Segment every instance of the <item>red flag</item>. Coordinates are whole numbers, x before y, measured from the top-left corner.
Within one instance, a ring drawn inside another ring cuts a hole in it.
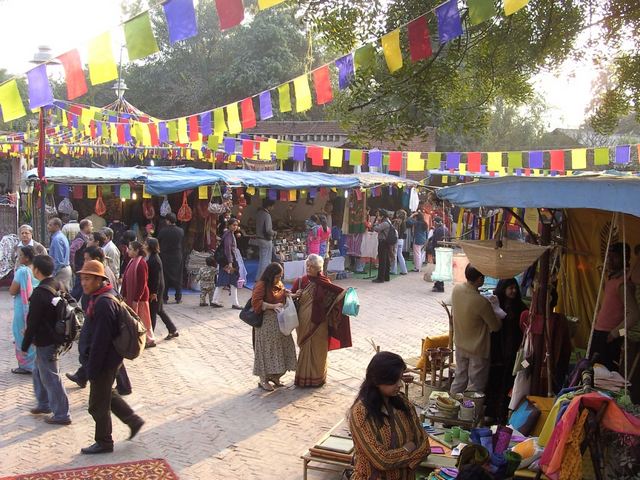
[[[398,151],[393,151],[389,153],[389,171],[401,171],[402,167],[402,152]]]
[[[524,171],[525,176],[530,176],[531,172],[531,169],[529,168],[525,168]]]
[[[316,96],[317,105],[322,105],[331,102],[333,98],[331,83],[330,78],[330,73],[328,65],[325,66],[313,71],[313,79]]]
[[[229,29],[241,23],[244,18],[244,8],[242,0],[215,0],[221,30]]]
[[[246,159],[250,159],[253,158],[254,154],[254,141],[252,140],[242,140],[242,157]]]
[[[416,62],[427,58],[432,55],[432,51],[426,15],[416,19],[408,24],[408,35],[411,61]]]
[[[311,159],[311,164],[314,166],[324,166],[323,152],[323,148],[316,146],[308,146],[307,149],[307,154]]]
[[[563,150],[552,150],[550,153],[551,158],[550,159],[550,169],[555,171],[564,172],[565,170],[565,166],[564,157],[565,155]]]
[[[289,198],[288,191],[284,190],[280,190],[279,193],[279,200],[282,201],[289,201]]]
[[[193,142],[194,142],[198,141],[199,137],[198,115],[193,115],[188,117],[189,133],[189,140]]]
[[[96,128],[96,124],[95,120],[91,120],[89,125],[90,129],[90,136],[95,139],[97,135]]]
[[[240,105],[241,109],[242,121],[242,125],[243,129],[250,129],[256,127],[256,117],[253,105],[253,101],[251,97],[249,97],[241,101]]]
[[[83,187],[80,185],[74,185],[73,188],[73,199],[82,199],[83,197]]]
[[[125,144],[126,142],[125,132],[123,123],[118,123],[116,126],[118,143],[121,144]]]
[[[88,92],[86,81],[78,51],[75,49],[58,56],[57,58],[62,63],[65,73],[65,78],[67,86],[67,94],[69,101],[83,95]]]
[[[157,126],[155,123],[148,123],[147,125],[149,130],[151,141],[151,145],[153,146],[157,146],[160,144]]]
[[[470,152],[467,154],[468,162],[468,171],[473,173],[477,173],[481,171],[481,152]]]

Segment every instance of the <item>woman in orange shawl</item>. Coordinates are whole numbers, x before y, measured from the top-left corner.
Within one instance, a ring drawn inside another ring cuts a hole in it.
[[[345,290],[331,282],[327,277],[322,274],[324,260],[319,255],[311,254],[306,261],[306,267],[307,275],[297,279],[293,285],[292,291],[297,299],[297,307],[299,323],[297,330],[297,342],[300,349],[294,385],[302,387],[320,387],[326,382],[327,370],[327,357],[328,351],[352,346],[349,318],[342,313]]]

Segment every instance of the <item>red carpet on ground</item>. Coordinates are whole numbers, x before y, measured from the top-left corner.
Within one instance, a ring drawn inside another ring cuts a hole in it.
[[[0,478],[0,480],[78,480],[83,479],[104,480],[178,480],[179,477],[175,474],[167,462],[162,459],[153,459],[149,460],[142,460],[130,462],[82,467],[78,468],[4,477]]]

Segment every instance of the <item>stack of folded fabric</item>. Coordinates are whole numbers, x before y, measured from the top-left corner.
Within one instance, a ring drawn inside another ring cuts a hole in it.
[[[617,372],[608,370],[604,365],[598,364],[594,364],[594,386],[597,388],[617,392],[625,387],[625,379]],[[629,386],[631,382],[627,382],[627,386]]]

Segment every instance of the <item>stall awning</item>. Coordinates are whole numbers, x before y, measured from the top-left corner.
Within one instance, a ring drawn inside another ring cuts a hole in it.
[[[399,177],[394,175],[375,172],[362,172],[364,173],[339,175],[337,176],[355,177],[361,186],[366,188],[370,187],[386,185],[401,185],[413,187],[419,185],[419,182],[410,179]]]
[[[588,208],[626,213],[640,217],[640,203],[636,199],[640,198],[640,176],[635,175],[597,174],[586,174],[567,177],[524,177],[514,176],[491,179],[486,179],[439,189],[437,195],[455,205],[468,208],[487,207],[541,208]]]
[[[146,169],[133,167],[96,168],[78,167],[48,167],[45,172],[47,181],[52,183],[61,184],[112,184],[132,182],[143,183],[147,176]],[[38,181],[38,175],[37,168],[27,171],[25,175],[28,181]]]

